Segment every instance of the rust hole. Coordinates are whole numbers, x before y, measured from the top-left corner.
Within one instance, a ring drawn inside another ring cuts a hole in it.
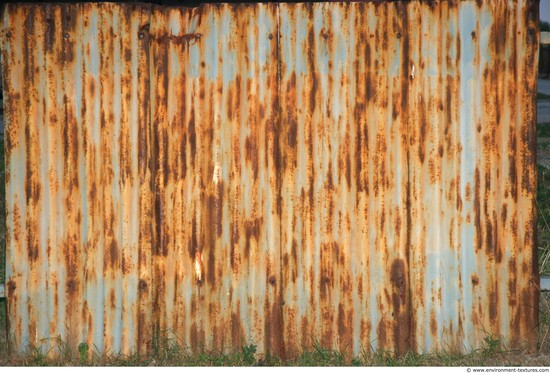
[[[141,290],[145,290],[147,289],[147,285],[146,281],[142,279],[142,280],[139,281],[139,287]]]
[[[7,37],[11,37],[12,35],[12,34],[9,30],[6,35]]]
[[[476,36],[476,32],[474,31],[472,31],[471,34],[472,39],[474,39]]]
[[[276,280],[275,275],[274,277],[273,275],[269,277],[269,282],[272,286],[276,284]]]
[[[69,33],[64,33],[64,35],[63,35],[65,39],[68,39],[69,37]]]
[[[270,33],[268,37],[271,41],[273,39],[273,35],[271,34]]]
[[[401,37],[401,33],[398,32],[397,34],[397,38],[400,39]]]
[[[144,37],[144,35],[141,31],[139,34],[139,39],[143,39]]]
[[[145,33],[143,32],[148,32],[150,28],[150,24],[148,23],[140,27],[139,32],[141,34]]]

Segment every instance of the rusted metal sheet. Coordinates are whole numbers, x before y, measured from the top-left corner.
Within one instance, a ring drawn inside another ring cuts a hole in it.
[[[535,107],[538,42],[537,1],[472,1],[214,5],[193,8],[114,4],[8,5],[4,11],[2,54],[6,123],[8,280],[7,287],[10,340],[16,352],[42,345],[48,349],[57,335],[74,347],[83,341],[100,351],[147,352],[157,338],[168,337],[194,349],[227,350],[254,343],[260,351],[291,357],[318,341],[325,347],[358,353],[371,348],[397,352],[478,348],[486,335],[505,338],[512,345],[536,346],[538,280],[535,250]]]
[[[258,345],[260,350],[278,351],[281,331],[279,243],[277,125],[277,27],[276,4],[264,5],[206,5],[196,9],[178,8],[155,8],[151,28],[151,70],[153,149],[155,176],[154,247],[153,271],[157,284],[154,297],[155,332],[170,331],[183,345],[219,350],[251,343]]]
[[[415,68],[415,77],[409,83],[409,119],[410,247],[412,335],[418,349],[427,350],[449,348],[457,350],[480,347],[485,336],[502,337],[512,346],[536,346],[538,318],[538,275],[535,239],[536,154],[535,105],[538,51],[538,3],[534,1],[504,2],[443,2],[433,9],[414,2],[408,8],[408,18],[416,21],[416,32],[409,35],[409,64]]]
[[[421,352],[447,348],[461,351],[479,347],[487,335],[502,336],[514,345],[536,344],[538,278],[534,242],[535,153],[534,108],[537,51],[536,2],[441,2],[435,4],[398,2],[350,4],[286,4],[280,7],[282,150],[282,246],[285,346],[289,352],[311,344],[313,336],[330,348],[351,348],[355,354],[365,347],[403,352],[411,348]]]
[[[151,260],[150,223],[151,175],[146,163],[149,156],[148,38],[142,30],[150,21],[150,6],[105,4],[49,5],[21,5],[7,5],[4,14],[2,52],[5,96],[7,207],[7,285],[9,330],[11,341],[17,351],[23,351],[29,346],[44,347],[43,351],[49,350],[54,338],[60,337],[72,347],[86,341],[92,350],[130,352],[137,343],[151,337]]]
[[[316,337],[324,346],[336,349],[351,348],[356,355],[363,348],[405,351],[408,347],[409,327],[409,291],[407,275],[407,105],[408,74],[407,52],[403,47],[407,26],[402,24],[407,7],[403,3],[373,4],[288,4],[280,9],[281,59],[281,145],[283,161],[281,197],[283,201],[281,232],[282,245],[285,346],[287,355],[298,353],[304,347],[311,347]]]

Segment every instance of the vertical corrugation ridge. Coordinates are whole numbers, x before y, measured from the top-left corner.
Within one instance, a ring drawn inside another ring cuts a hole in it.
[[[409,27],[407,30],[403,30],[406,40],[407,45],[406,49],[408,53],[407,59],[408,63],[402,65],[407,69],[402,73],[402,77],[407,83],[407,92],[406,99],[402,99],[404,103],[403,111],[402,115],[406,116],[406,135],[405,133],[406,143],[405,147],[406,155],[407,181],[406,184],[406,223],[404,227],[406,231],[406,244],[407,281],[408,287],[407,291],[408,301],[407,306],[409,314],[408,320],[409,328],[407,341],[409,349],[416,350],[416,321],[414,317],[415,313],[413,304],[414,296],[413,280],[414,274],[412,268],[414,263],[411,262],[414,255],[411,255],[411,238],[412,230],[411,207],[411,167],[410,158],[411,136],[411,130],[409,122],[409,115],[411,110],[410,97],[410,87],[414,82],[409,73],[409,69],[413,70],[411,65],[415,62],[410,56],[410,35],[408,35]],[[404,17],[409,18],[408,8]]]
[[[85,33],[83,32],[84,24],[83,20],[84,16],[83,6],[79,5],[74,8],[72,21],[74,25],[74,29],[73,42],[75,45],[76,54],[74,52],[75,64],[74,72],[75,76],[75,90],[74,94],[75,104],[75,115],[79,123],[77,132],[78,144],[78,158],[77,162],[78,174],[78,181],[80,196],[80,200],[78,204],[81,210],[79,225],[79,236],[80,240],[78,244],[80,249],[80,269],[79,287],[81,302],[77,311],[79,315],[80,330],[78,343],[84,343],[87,339],[88,334],[86,309],[87,305],[87,286],[86,271],[88,258],[86,249],[86,244],[88,240],[89,224],[89,219],[87,202],[88,184],[88,176],[86,173],[86,152],[84,139],[86,129],[85,127],[85,120],[83,111],[85,98],[83,42]]]
[[[276,210],[279,222],[279,232],[278,236],[279,242],[278,248],[279,262],[277,294],[275,298],[276,306],[280,312],[278,316],[280,328],[276,333],[277,337],[276,351],[283,359],[287,353],[286,350],[285,340],[281,335],[285,329],[285,323],[283,315],[284,299],[284,294],[282,289],[284,289],[282,258],[283,253],[282,246],[282,236],[283,228],[281,216],[282,216],[282,206],[281,202],[282,188],[282,171],[279,166],[282,162],[281,146],[279,140],[280,136],[276,135],[274,139],[275,154],[274,165],[277,175],[277,185]],[[277,65],[276,82],[277,86],[276,103],[275,107],[276,111],[274,120],[277,124],[275,133],[279,134],[281,129],[281,113],[282,109],[281,104],[281,84],[282,80],[281,73],[281,55],[280,51],[281,47],[281,17],[280,12],[281,2],[275,3],[276,9],[276,28],[277,32],[276,37],[276,47]]]
[[[42,261],[46,273],[44,295],[45,293],[46,300],[42,307],[42,313],[49,322],[40,321],[44,330],[42,333],[48,341],[45,347],[49,350],[49,340],[51,337],[49,321],[54,318],[54,313],[50,306],[52,298],[50,284],[51,286],[50,259],[50,244],[48,235],[49,225],[41,227],[45,234],[48,238],[42,255],[48,259]],[[41,104],[43,109],[43,125],[47,128],[48,104],[48,93],[47,61],[46,54],[43,50],[42,61],[43,66],[41,72],[43,81],[41,82],[43,95]],[[50,159],[51,147],[48,136],[47,131],[41,137],[43,148],[41,158],[46,165],[50,165]],[[43,213],[42,221],[51,224],[50,209],[50,200],[49,196],[44,196],[45,210]],[[42,178],[45,190],[50,190],[50,185],[48,172],[49,168],[42,165]],[[48,11],[45,15],[48,16]]]
[[[525,226],[524,247],[521,253],[525,255],[522,274],[523,275],[522,304],[524,314],[520,322],[520,334],[526,337],[526,345],[533,349],[536,344],[536,335],[535,331],[538,325],[538,317],[539,297],[538,286],[539,282],[536,243],[536,185],[537,181],[536,152],[536,107],[535,103],[538,65],[538,49],[540,34],[538,26],[538,11],[537,2],[532,0],[525,0],[520,8],[524,12],[518,12],[525,25],[522,29],[526,38],[523,47],[527,49],[526,55],[521,61],[525,64],[520,75],[526,77],[527,84],[520,86],[524,89],[522,101],[525,111],[520,121],[522,125],[521,136],[521,143],[523,147],[522,158],[520,164],[522,168],[522,195],[530,213],[525,216]],[[536,61],[532,66],[528,61]]]
[[[151,261],[154,239],[155,225],[154,215],[154,185],[152,157],[154,149],[152,145],[152,91],[150,87],[150,78],[152,74],[149,49],[150,45],[150,28],[153,23],[156,8],[147,5],[140,8],[140,16],[137,33],[138,41],[137,61],[138,86],[137,90],[138,110],[137,114],[138,120],[138,150],[139,206],[138,261],[138,279],[137,332],[137,343],[136,350],[139,354],[143,354],[152,348],[153,330],[152,312],[153,304],[152,296],[153,292],[153,267]]]

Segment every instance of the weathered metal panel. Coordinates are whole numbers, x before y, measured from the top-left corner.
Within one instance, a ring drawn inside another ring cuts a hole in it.
[[[512,345],[536,345],[538,275],[534,246],[535,210],[535,109],[537,41],[537,2],[444,1],[430,4],[415,1],[349,4],[285,4],[280,7],[283,177],[282,184],[282,243],[285,344],[287,351],[296,351],[316,338],[329,348],[351,348],[355,354],[362,348],[429,351],[444,348],[462,351],[480,347],[487,335],[504,337]]]
[[[409,125],[410,241],[412,336],[418,350],[480,348],[485,336],[502,337],[512,346],[536,346],[538,317],[538,275],[535,242],[536,215],[535,210],[536,180],[535,151],[535,106],[538,48],[538,5],[536,1],[441,2],[436,8],[411,2],[405,15],[416,25],[409,37],[409,62],[415,77],[408,82],[409,108]]]
[[[535,250],[535,107],[538,40],[536,1],[469,1],[224,5],[178,8],[118,4],[8,5],[4,11],[2,54],[6,122],[7,268],[8,320],[12,346],[19,352],[31,345],[49,348],[57,335],[74,347],[83,341],[100,351],[147,352],[156,337],[174,338],[186,347],[222,350],[253,342],[259,349],[291,357],[318,341],[325,347],[360,353],[362,349],[430,351],[440,349],[466,350],[479,347],[486,335],[502,336],[513,345],[536,346],[538,279]]]
[[[5,98],[7,203],[7,278],[9,333],[16,350],[23,351],[29,344],[48,350],[58,336],[72,346],[85,342],[101,351],[129,351],[149,336],[151,307],[150,284],[150,213],[147,202],[153,196],[147,182],[152,177],[147,169],[149,116],[147,38],[142,38],[141,29],[149,23],[150,6],[105,4],[79,4],[75,5],[8,5],[4,13],[2,50]]]
[[[352,350],[356,355],[364,348],[405,351],[408,347],[409,327],[409,294],[407,274],[407,97],[408,73],[407,52],[403,45],[408,28],[402,15],[407,9],[404,3],[364,4],[319,4],[286,4],[280,8],[281,66],[281,153],[283,158],[282,179],[282,244],[285,344],[287,355],[299,353],[303,347],[310,347],[316,338],[326,347]],[[401,32],[402,38],[394,37]]]
[[[280,282],[279,249],[277,123],[277,27],[276,4],[264,5],[206,5],[199,8],[155,8],[151,26],[151,70],[153,146],[152,154],[155,170],[155,215],[154,276],[157,286],[155,290],[155,330],[161,334],[166,331],[186,346],[219,350],[251,343],[258,345],[259,350],[278,351],[281,325],[279,292]]]

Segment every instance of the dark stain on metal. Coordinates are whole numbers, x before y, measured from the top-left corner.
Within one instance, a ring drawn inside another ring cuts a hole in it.
[[[391,270],[392,296],[393,313],[394,313],[396,320],[394,330],[394,339],[397,344],[396,351],[399,354],[404,354],[409,348],[408,344],[409,328],[409,323],[410,321],[408,311],[407,312],[408,301],[407,297],[409,292],[407,281],[407,276],[405,270],[405,264],[402,259],[397,259],[392,263]]]
[[[214,250],[209,250],[208,262],[208,266],[206,274],[210,286],[214,287],[216,282],[216,259]]]

